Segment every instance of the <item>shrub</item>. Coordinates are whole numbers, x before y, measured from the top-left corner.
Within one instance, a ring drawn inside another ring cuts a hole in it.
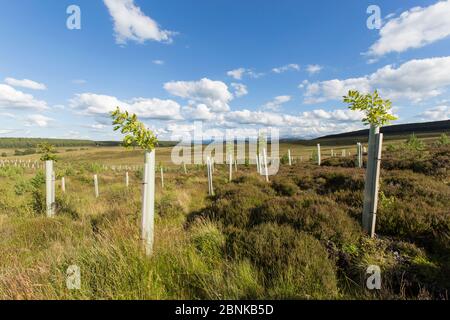
[[[269,199],[274,195],[274,191],[260,180],[255,183],[251,183],[256,179],[253,177],[245,177],[243,176],[236,179],[233,183],[221,186],[216,188],[216,194],[211,205],[205,210],[204,215],[215,221],[219,221],[225,225],[225,226],[232,225],[242,228],[249,224],[251,212],[257,207]]]
[[[271,185],[274,190],[280,195],[285,196],[292,196],[297,193],[299,189],[295,183],[294,183],[290,180],[286,179],[274,178],[272,181]]]
[[[265,277],[266,286],[270,288],[269,294],[275,298],[286,298],[333,297],[338,293],[334,268],[332,263],[328,258],[326,249],[314,238],[304,233],[295,231],[292,227],[285,225],[279,225],[271,223],[259,225],[247,232],[240,233],[238,237],[231,237],[230,240],[240,241],[237,247],[228,242],[228,248],[233,248],[239,250],[232,253],[237,257],[248,258],[261,269]],[[285,285],[288,279],[289,284]]]
[[[417,136],[413,133],[407,140],[405,143],[405,147],[411,150],[416,151],[423,151],[425,148],[425,144],[421,140],[417,138]]]
[[[257,208],[252,216],[252,221],[253,225],[262,224],[266,222],[272,222],[281,225],[287,224],[299,231],[310,233],[318,239],[332,241],[338,245],[346,243],[354,243],[360,236],[359,225],[351,218],[333,201],[329,199],[315,195],[307,195],[288,198],[272,198]]]
[[[287,164],[289,163],[289,159],[288,154],[283,154],[283,155],[280,159],[281,164]]]

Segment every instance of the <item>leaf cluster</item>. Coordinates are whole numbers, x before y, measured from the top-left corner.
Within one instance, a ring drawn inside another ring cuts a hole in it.
[[[56,152],[55,148],[52,144],[45,142],[38,144],[38,153],[42,154],[41,155],[40,160],[42,161],[46,161],[50,160],[57,161],[57,158],[55,154]]]
[[[137,146],[144,150],[149,151],[153,150],[157,144],[158,140],[154,133],[150,130],[146,128],[144,124],[138,120],[136,114],[130,114],[126,111],[122,112],[118,106],[115,111],[111,112],[111,116],[113,120],[114,131],[120,130],[121,133],[126,135],[123,139],[123,146],[126,148],[134,147]]]
[[[361,111],[366,115],[363,119],[364,124],[368,124],[373,125],[377,127],[381,127],[387,124],[391,121],[398,118],[390,113],[392,105],[391,100],[383,100],[379,95],[378,91],[376,89],[373,94],[369,93],[363,94],[355,90],[349,90],[348,95],[343,97],[343,101],[348,104],[350,109],[354,111]]]

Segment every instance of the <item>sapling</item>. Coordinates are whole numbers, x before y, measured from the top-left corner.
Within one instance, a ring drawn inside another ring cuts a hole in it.
[[[363,112],[365,116],[362,120],[364,124],[370,125],[368,151],[368,160],[366,172],[364,194],[364,204],[362,220],[362,224],[365,231],[373,238],[375,231],[379,181],[382,142],[383,136],[380,132],[380,127],[398,118],[390,113],[391,107],[391,101],[382,99],[376,90],[372,93],[362,94],[357,91],[350,90],[347,96],[343,96],[343,101],[348,104],[351,110]]]
[[[154,237],[153,233],[154,225],[154,210],[155,188],[155,150],[158,140],[154,133],[150,130],[141,122],[140,122],[135,114],[130,114],[126,111],[122,112],[118,106],[111,114],[113,121],[114,131],[120,130],[121,133],[126,135],[123,139],[123,145],[125,148],[138,147],[145,151],[144,164],[142,204],[141,239],[144,245],[145,251],[148,256],[152,255],[153,251],[153,245]]]

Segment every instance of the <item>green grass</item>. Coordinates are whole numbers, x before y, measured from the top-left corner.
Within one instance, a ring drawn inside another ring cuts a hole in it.
[[[44,196],[42,171],[12,167],[0,167],[0,299],[310,299],[441,299],[448,296],[450,255],[450,193],[448,167],[449,148],[428,143],[424,155],[413,157],[398,146],[383,153],[384,163],[381,177],[381,190],[376,239],[369,239],[362,233],[360,224],[364,183],[364,169],[354,168],[354,157],[324,157],[324,165],[319,167],[310,161],[295,161],[293,166],[282,165],[278,174],[268,183],[256,173],[255,167],[241,165],[232,182],[228,184],[228,166],[217,165],[214,179],[216,196],[207,197],[206,169],[201,166],[190,165],[186,175],[180,166],[168,165],[170,148],[157,149],[157,159],[166,167],[164,191],[160,186],[159,174],[156,175],[156,200],[155,249],[151,258],[144,255],[139,236],[141,197],[140,171],[130,173],[130,188],[124,186],[124,171],[103,170],[103,164],[139,164],[142,158],[142,152],[106,148],[60,152],[56,168],[57,178],[56,217],[47,219],[43,211]],[[380,265],[382,272],[382,290],[374,292],[365,289],[366,269],[371,264]],[[81,290],[66,289],[66,271],[69,265],[78,265],[81,270]],[[293,155],[308,154],[309,149],[282,145],[283,152],[291,148]],[[92,176],[99,173],[100,197],[95,199]],[[61,194],[59,179],[65,176],[67,193]]]

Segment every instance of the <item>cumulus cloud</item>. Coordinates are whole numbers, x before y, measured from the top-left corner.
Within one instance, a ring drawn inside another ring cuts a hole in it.
[[[214,81],[207,78],[204,78],[198,81],[173,81],[165,83],[164,87],[166,91],[175,96],[190,100],[190,104],[197,103],[201,103],[206,105],[214,112],[224,112],[229,110],[229,106],[228,104],[233,98],[232,93],[228,90],[228,86],[224,83],[220,81]]]
[[[114,110],[117,106],[130,112],[134,113],[143,118],[151,119],[170,120],[177,120],[182,118],[180,112],[180,105],[176,102],[172,100],[163,100],[155,98],[135,98],[128,101],[122,101],[113,96],[95,94],[91,93],[76,94],[75,97],[70,100],[70,107],[78,110],[82,113],[88,115],[96,115],[103,116]]]
[[[211,120],[216,119],[217,115],[216,113],[211,112],[210,108],[207,105],[203,104],[199,104],[197,105],[192,105],[184,107],[183,110],[185,113],[187,118],[191,120],[203,120],[207,121]]]
[[[278,127],[285,127],[302,126],[310,128],[316,126],[321,122],[325,125],[329,123],[338,122],[348,123],[349,122],[360,122],[363,117],[362,113],[353,111],[346,109],[339,109],[328,111],[321,109],[314,110],[300,113],[299,115],[294,115],[282,114],[274,112],[258,111],[252,111],[244,109],[244,110],[235,111],[225,114],[225,119],[229,121],[241,124],[258,125],[268,125]]]
[[[142,12],[140,8],[135,5],[134,0],[103,0],[111,16],[114,23],[114,30],[117,44],[124,44],[129,40],[135,41],[141,43],[150,40],[161,42],[172,42],[172,36],[176,33],[161,29],[157,22]]]
[[[28,109],[43,110],[48,109],[47,102],[34,98],[31,94],[27,94],[12,87],[8,85],[4,84],[0,84],[0,108],[9,108],[16,109],[14,108],[24,109]]]
[[[438,106],[428,109],[421,113],[418,117],[422,120],[429,121],[433,121],[446,120],[450,119],[450,107],[445,105],[441,105],[443,106]]]
[[[20,87],[35,90],[46,90],[47,88],[45,84],[41,83],[31,80],[27,79],[23,79],[21,80],[9,77],[8,77],[3,81],[7,84],[14,87]]]
[[[298,71],[300,70],[300,66],[297,64],[290,64],[275,68],[274,68],[271,70],[275,73],[279,73],[277,74],[283,73],[287,71]]]
[[[426,99],[440,95],[446,87],[450,86],[450,57],[440,57],[418,60],[411,60],[403,64],[397,68],[391,65],[388,65],[378,70],[372,74],[357,78],[351,78],[342,80],[336,79],[312,83],[304,82],[300,86],[305,88],[305,103],[317,103],[332,100],[341,100],[343,95],[347,94],[349,90],[358,90],[362,92],[367,92],[377,89],[385,96],[392,99],[404,99],[415,102],[419,102]]]
[[[231,70],[227,72],[227,75],[237,80],[242,80],[243,74],[248,70],[244,68],[239,68],[237,69]]]
[[[240,97],[244,96],[248,94],[247,86],[243,84],[239,83],[231,83],[231,87],[234,89],[234,94],[236,97]]]
[[[290,101],[291,100],[291,96],[287,95],[276,96],[272,101],[270,101],[264,105],[263,106],[264,109],[273,110],[271,111],[276,111],[280,109],[282,105]]]
[[[242,80],[244,76],[248,76],[248,77],[256,79],[261,77],[265,74],[263,73],[254,72],[253,70],[244,68],[236,68],[238,69],[231,70],[227,72],[227,74],[228,76],[233,78],[236,80]]]
[[[47,117],[43,115],[37,114],[33,114],[35,115],[30,115],[26,117],[25,124],[26,126],[30,126],[47,127],[50,122],[54,120],[53,118]]]
[[[440,1],[427,7],[416,7],[404,12],[400,16],[391,19],[381,28],[379,33],[380,37],[369,49],[368,54],[372,56],[382,56],[391,52],[403,52],[412,48],[419,48],[450,36],[450,0],[445,1]]]
[[[323,67],[319,65],[315,64],[313,65],[308,65],[306,69],[309,74],[312,75],[318,73],[322,70]]]

